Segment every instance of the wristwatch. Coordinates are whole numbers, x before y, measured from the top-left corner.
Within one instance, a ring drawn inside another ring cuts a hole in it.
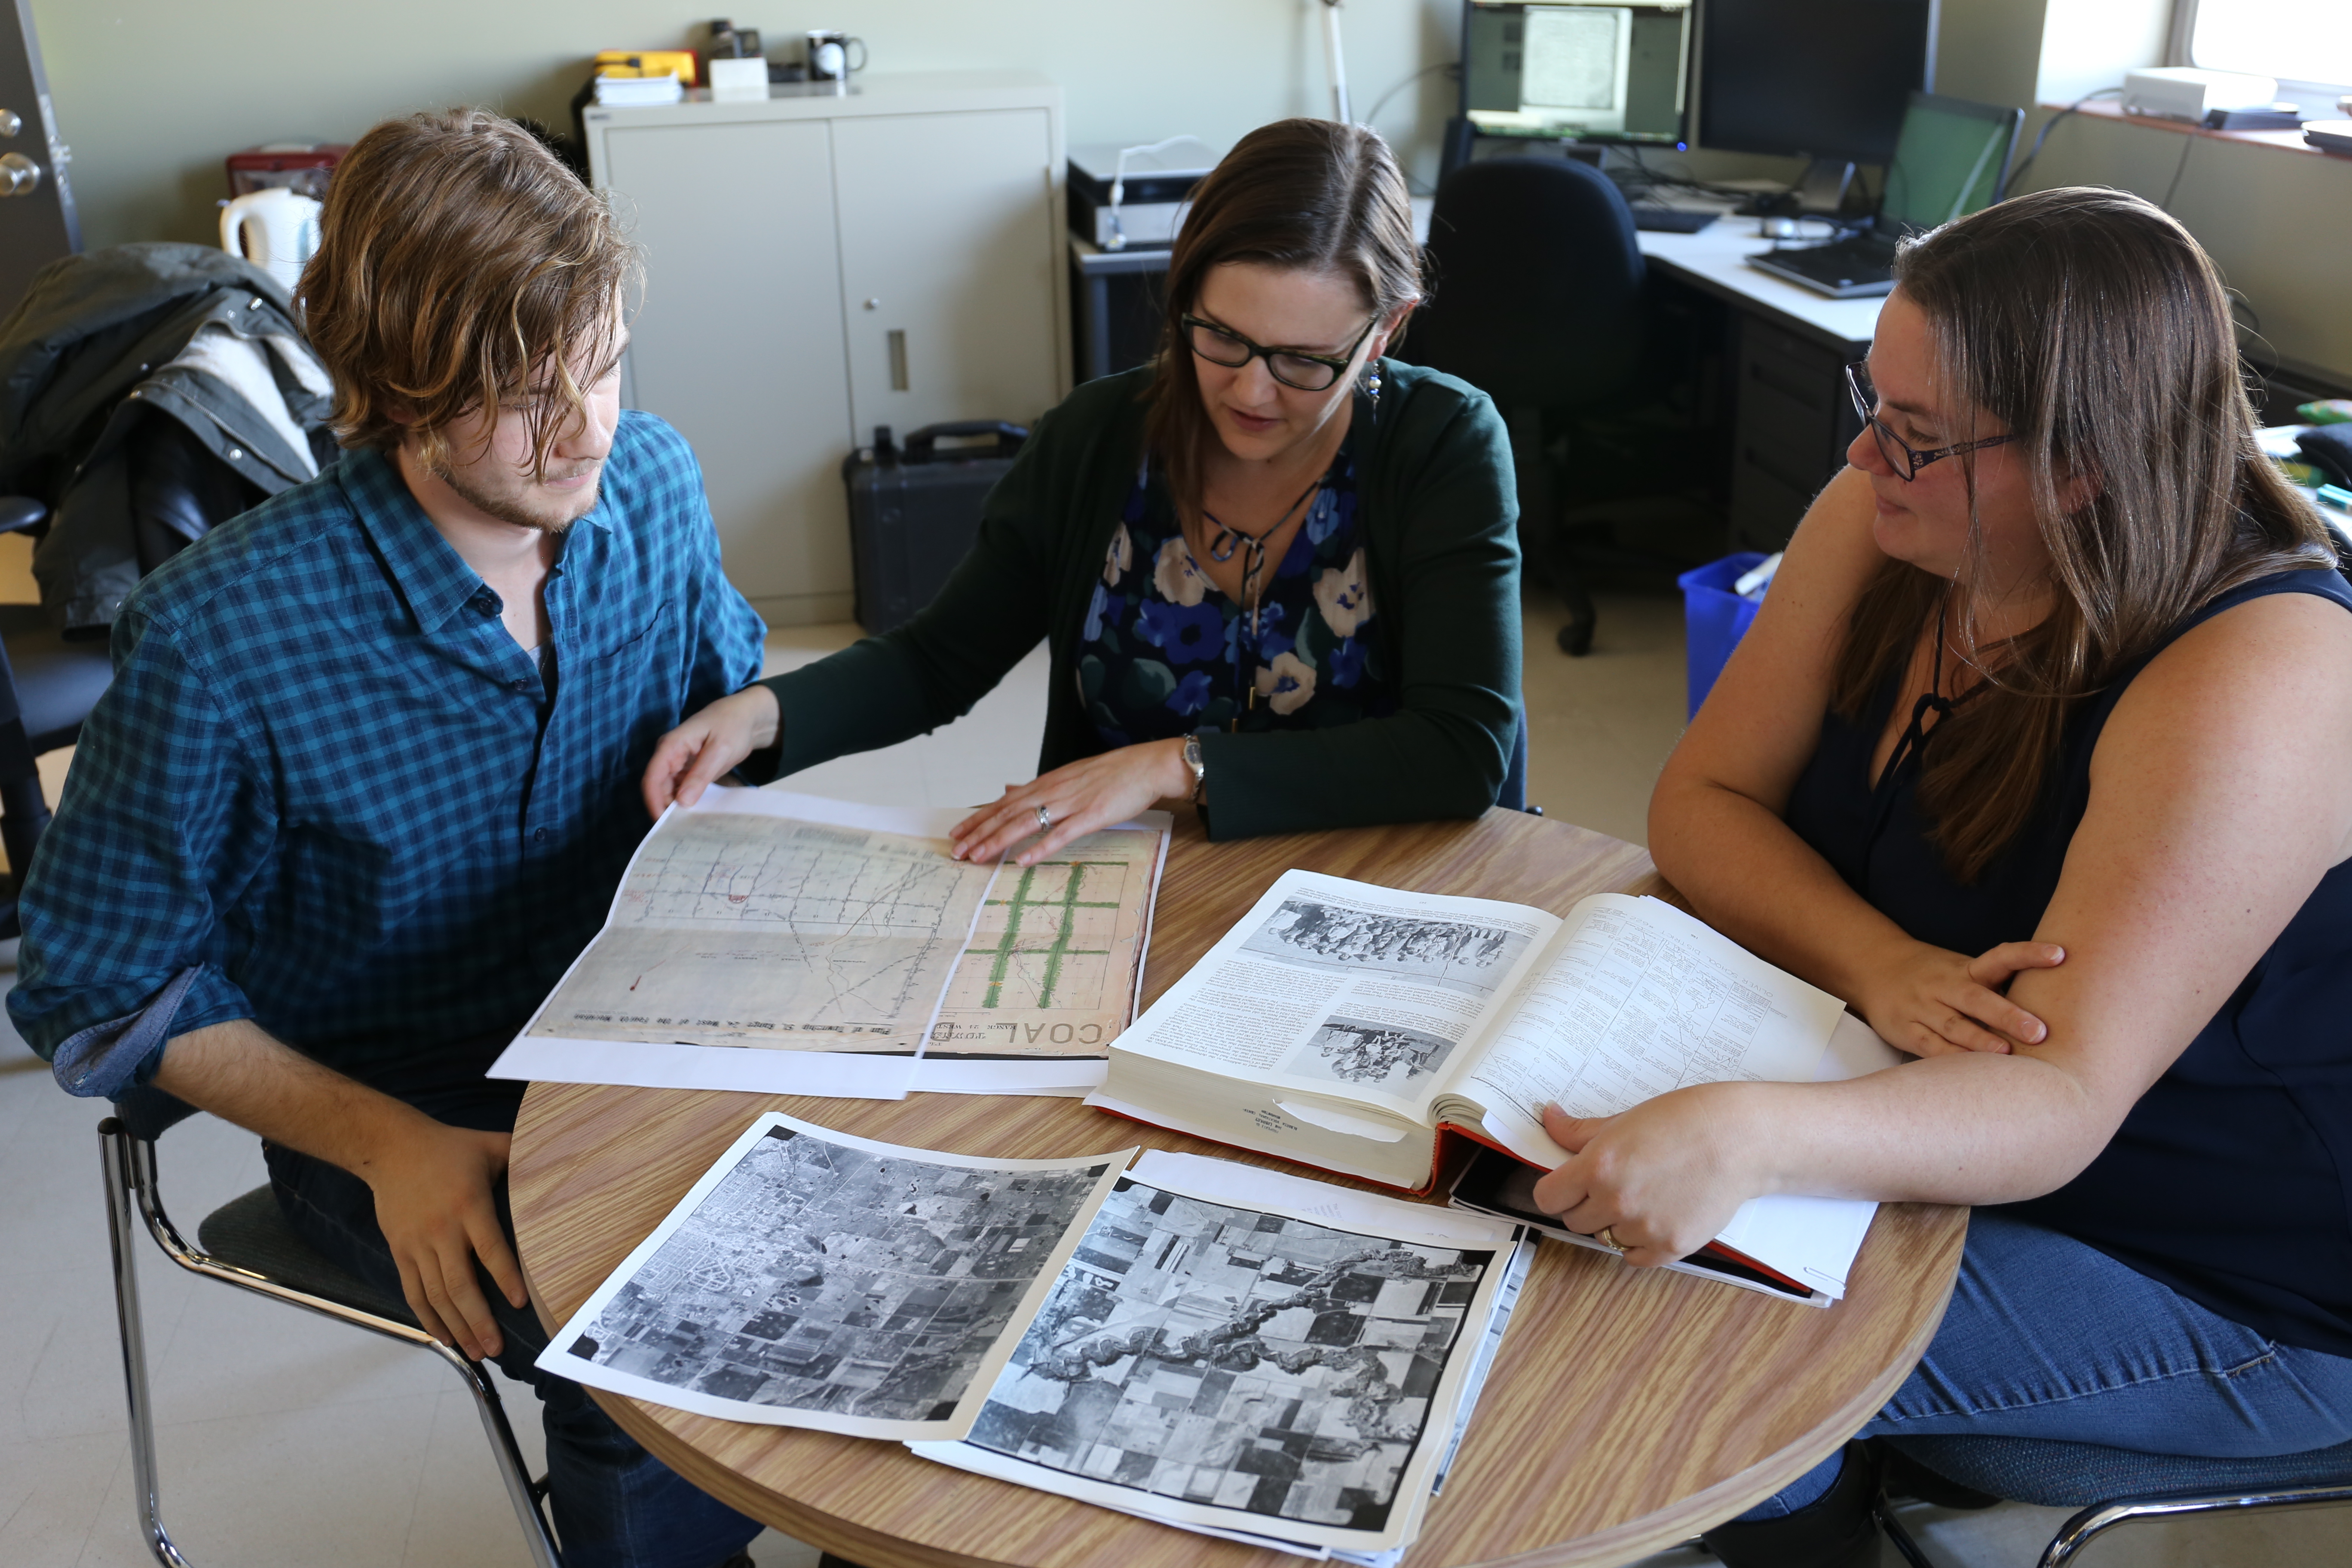
[[[1183,762],[1192,774],[1192,787],[1188,798],[1195,805],[1200,803],[1203,791],[1205,780],[1205,770],[1199,737],[1195,734],[1185,736],[1181,755]]]

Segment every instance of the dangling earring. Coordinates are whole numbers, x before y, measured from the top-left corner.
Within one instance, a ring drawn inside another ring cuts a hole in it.
[[[1368,362],[1365,371],[1360,380],[1360,390],[1377,406],[1382,386],[1382,381],[1377,358]]]

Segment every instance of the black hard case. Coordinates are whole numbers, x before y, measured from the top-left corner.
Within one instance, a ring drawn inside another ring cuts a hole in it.
[[[875,447],[856,450],[843,462],[851,523],[856,617],[867,633],[879,634],[898,626],[929,604],[972,545],[986,496],[1010,466],[1028,431],[1003,421],[965,421],[928,426],[907,436],[903,448],[892,446],[887,428],[877,428]],[[992,437],[991,444],[940,448],[940,438]]]

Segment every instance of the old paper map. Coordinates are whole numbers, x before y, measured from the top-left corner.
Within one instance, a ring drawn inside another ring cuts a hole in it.
[[[889,814],[768,792],[713,791],[709,806],[670,814],[648,837],[625,874],[604,929],[559,984],[524,1034],[528,1038],[875,1055],[915,1055],[929,1028],[931,1051],[974,1057],[1099,1057],[1131,1017],[1167,836],[1164,815],[1089,835],[1034,867],[977,865],[951,858],[945,837],[889,830]],[[924,826],[951,825],[956,813],[925,814]]]
[[[656,828],[627,872],[607,926],[544,1005],[530,1033],[552,1037],[828,1051],[909,1052],[917,1049],[968,938],[994,868],[950,859],[947,842],[761,815],[675,814]]]
[[[1150,903],[1165,836],[1146,828],[1113,828],[1088,835],[1033,867],[1004,866],[985,897],[973,937],[959,963],[929,1044],[930,1053],[999,1056],[1099,1057],[1131,1019],[1148,931]]]

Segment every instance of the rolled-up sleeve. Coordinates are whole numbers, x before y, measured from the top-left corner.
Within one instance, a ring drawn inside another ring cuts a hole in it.
[[[62,799],[33,859],[19,901],[24,935],[8,1012],[21,1034],[44,1058],[55,1059],[59,1045],[100,1026],[126,1022],[171,990],[177,997],[169,1019],[149,1019],[134,1037],[152,1043],[215,1023],[254,1016],[254,1007],[228,974],[238,943],[227,915],[268,860],[276,837],[275,812],[247,744],[213,687],[165,629],[132,609],[113,627],[114,680],[82,729]],[[100,1093],[126,1074],[101,1074]],[[160,1045],[142,1050],[150,1071]]]

